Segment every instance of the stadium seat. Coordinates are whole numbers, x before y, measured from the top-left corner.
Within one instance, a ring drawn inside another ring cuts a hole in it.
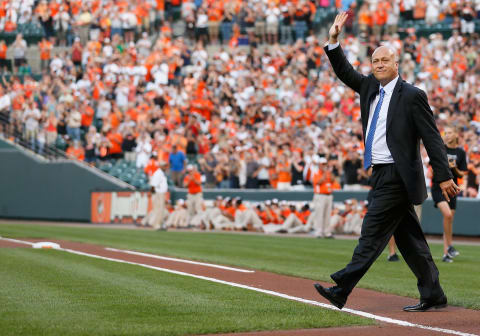
[[[107,173],[111,170],[113,166],[112,163],[108,162],[102,164],[100,164],[99,169],[100,169],[105,172]]]
[[[130,183],[133,177],[133,176],[134,175],[129,172],[126,172],[122,173],[119,177],[121,180],[127,183]]]
[[[66,150],[68,145],[61,135],[58,135],[56,141],[55,146],[56,148],[61,150],[64,151]]]

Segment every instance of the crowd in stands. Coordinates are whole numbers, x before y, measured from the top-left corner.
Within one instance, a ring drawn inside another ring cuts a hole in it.
[[[362,169],[363,147],[359,99],[335,77],[323,50],[324,42],[311,26],[316,12],[334,6],[348,10],[351,16],[341,44],[354,67],[364,74],[370,73],[369,55],[380,44],[387,44],[398,51],[401,77],[426,91],[440,130],[448,125],[458,127],[461,146],[468,152],[470,173],[463,180],[463,196],[477,197],[480,177],[480,93],[478,82],[480,72],[479,39],[473,24],[480,11],[480,1],[441,0],[365,1],[266,1],[162,0],[148,1],[108,0],[0,1],[0,30],[14,31],[18,25],[37,20],[43,27],[45,36],[38,44],[42,71],[41,78],[34,77],[26,58],[27,43],[21,33],[10,46],[0,41],[0,72],[22,76],[2,77],[0,92],[0,118],[8,122],[1,125],[0,133],[13,138],[23,136],[34,150],[41,153],[46,146],[55,146],[60,139],[67,142],[69,156],[96,165],[121,158],[136,162],[136,167],[151,175],[160,161],[169,163],[168,176],[177,186],[181,186],[186,163],[196,163],[203,177],[205,188],[260,188],[301,189],[312,184],[312,179],[319,168],[331,174],[334,188],[356,189],[366,185],[367,177]],[[431,23],[439,21],[451,22],[452,35],[445,40],[440,33],[421,38],[410,29],[402,40],[397,33],[398,21],[412,19]],[[175,37],[172,28],[179,23],[185,23],[183,33]],[[11,71],[5,54],[11,47],[13,58]],[[427,179],[432,179],[425,152],[424,161]],[[57,49],[56,45],[67,45],[68,49]]]

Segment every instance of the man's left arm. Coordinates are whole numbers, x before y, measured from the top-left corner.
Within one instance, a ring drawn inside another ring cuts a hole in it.
[[[452,196],[453,197],[457,195],[460,190],[457,185],[453,182],[453,177],[448,164],[447,156],[444,144],[436,125],[431,108],[430,108],[426,94],[419,89],[413,101],[414,109],[412,114],[415,126],[420,135],[420,136],[427,151],[434,173],[434,182],[439,183],[444,197],[448,202]]]

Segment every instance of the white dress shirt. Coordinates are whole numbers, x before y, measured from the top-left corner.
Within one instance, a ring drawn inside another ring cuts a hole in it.
[[[158,168],[152,176],[150,182],[151,186],[155,188],[155,193],[165,193],[169,190],[168,189],[167,179],[162,169]]]
[[[376,127],[372,147],[372,164],[380,164],[395,163],[386,142],[386,128],[388,109],[393,92],[394,89],[399,77],[398,75],[396,78],[391,81],[383,88],[385,92]],[[372,118],[377,104],[380,98],[380,90],[382,87],[381,84],[378,92],[370,107],[366,135],[367,137],[370,127]],[[328,44],[328,50],[332,50],[339,46],[339,42],[332,44]]]
[[[395,163],[386,142],[386,129],[388,109],[394,88],[399,78],[398,76],[391,81],[383,88],[385,92],[376,127],[372,147],[372,164],[378,164]],[[378,102],[380,98],[380,89],[383,87],[380,85],[379,91],[370,106],[370,111],[368,119],[368,123],[366,133],[368,135],[373,115]]]

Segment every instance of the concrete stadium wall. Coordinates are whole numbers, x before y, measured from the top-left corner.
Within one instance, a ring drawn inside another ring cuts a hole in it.
[[[90,208],[91,192],[97,190],[127,190],[124,186],[120,186],[100,175],[94,173],[87,168],[77,163],[69,161],[57,162],[48,162],[36,157],[0,139],[0,218],[36,219],[43,220],[90,221]]]

